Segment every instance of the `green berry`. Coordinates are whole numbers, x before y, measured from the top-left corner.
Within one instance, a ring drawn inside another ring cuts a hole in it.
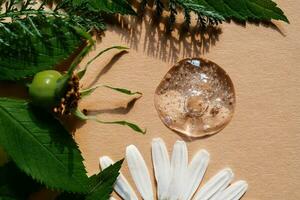
[[[57,71],[53,70],[45,70],[47,71],[42,71],[37,73],[34,77],[32,82],[29,87],[29,94],[33,103],[36,105],[43,107],[47,107],[54,106],[57,102],[56,94],[57,80],[63,76]]]

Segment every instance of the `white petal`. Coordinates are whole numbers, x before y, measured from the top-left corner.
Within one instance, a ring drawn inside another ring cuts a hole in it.
[[[248,187],[248,184],[244,181],[238,181],[236,182],[227,188],[221,193],[220,193],[216,199],[219,200],[238,200],[243,196],[246,191]]]
[[[137,148],[133,145],[131,145],[127,147],[126,152],[126,157],[129,169],[136,186],[144,200],[153,200],[153,194],[151,181],[148,169],[144,160]]]
[[[222,191],[228,186],[230,182],[233,178],[233,173],[231,169],[228,168],[221,171],[208,181],[196,194],[194,199],[197,200],[206,200],[210,199],[211,200],[216,199],[214,198],[215,197],[211,198],[212,196],[220,191]]]
[[[188,167],[188,170],[186,174],[185,181],[186,179],[185,184],[183,187],[185,188],[183,192],[183,200],[187,200],[191,199],[191,198],[199,186],[202,180],[208,165],[209,161],[209,154],[207,151],[203,150],[201,150],[195,155]]]
[[[119,177],[118,177],[114,186],[114,190],[125,200],[138,200],[138,199],[132,188],[124,176],[120,173]],[[99,160],[102,171],[103,170],[113,164],[114,164],[114,161],[112,160],[107,156],[104,156],[99,159]]]
[[[109,168],[109,166],[114,164],[114,162],[110,157],[106,156],[103,156],[99,158],[99,163],[102,170],[106,169],[108,166]]]
[[[161,138],[157,138],[152,140],[152,157],[154,170],[157,183],[157,193],[158,199],[166,199],[167,197],[168,190],[170,181],[170,161],[167,149],[164,142]]]
[[[171,162],[171,180],[170,185],[168,191],[168,199],[171,200],[176,200],[181,199],[183,188],[184,183],[185,179],[184,178],[187,171],[188,159],[188,154],[187,150],[186,143],[182,141],[177,141],[174,145]]]

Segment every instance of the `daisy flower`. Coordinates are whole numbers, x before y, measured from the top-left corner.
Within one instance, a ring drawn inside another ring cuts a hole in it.
[[[203,178],[209,163],[209,153],[205,150],[201,150],[195,154],[190,163],[188,163],[188,155],[187,146],[184,141],[177,141],[174,145],[172,155],[170,160],[166,146],[163,140],[158,138],[152,140],[152,158],[157,190],[157,200],[164,200],[237,200],[241,198],[247,190],[248,186],[246,182],[241,180],[234,183],[230,184],[233,179],[234,175],[231,169],[227,168],[222,170],[206,182],[200,189],[199,186]],[[154,194],[149,171],[147,166],[141,154],[135,145],[131,145],[126,148],[126,158],[130,173],[137,188],[143,200],[152,200],[156,199]],[[114,188],[115,192],[124,200],[138,200],[138,197],[122,173],[121,173],[116,182]],[[102,170],[108,167],[115,162],[107,156],[99,157],[100,165]]]

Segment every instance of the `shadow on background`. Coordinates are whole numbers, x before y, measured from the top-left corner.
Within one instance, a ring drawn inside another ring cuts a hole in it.
[[[168,16],[158,17],[155,11],[154,11],[146,7],[144,14],[138,17],[133,16],[121,17],[123,16],[107,17],[106,20],[111,26],[108,30],[119,35],[124,42],[131,48],[139,51],[143,51],[146,55],[160,59],[166,62],[177,62],[180,56],[187,57],[197,57],[208,52],[212,46],[216,44],[222,31],[220,27],[216,26],[199,27],[198,25],[188,25],[184,22],[176,22],[172,27],[172,31],[169,30],[169,20]]]
[[[94,86],[98,81],[101,77],[102,76],[108,72],[116,63],[124,54],[128,53],[128,52],[124,50],[125,51],[122,51],[114,55],[106,65],[104,66],[91,83],[86,86],[88,88]]]

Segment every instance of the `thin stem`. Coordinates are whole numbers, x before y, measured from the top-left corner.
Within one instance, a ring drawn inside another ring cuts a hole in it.
[[[121,50],[125,50],[129,49],[128,47],[118,46],[114,46],[110,47],[101,51],[94,57],[90,60],[89,60],[83,69],[78,72],[79,78],[82,78],[84,75],[89,65],[94,61],[100,56],[104,53],[110,50],[115,49]]]
[[[133,123],[125,121],[104,121],[99,119],[95,116],[88,116],[83,113],[77,108],[78,109],[73,110],[72,113],[74,115],[80,119],[83,120],[91,120],[95,121],[99,123],[106,124],[116,124],[126,126],[137,132],[144,134],[146,133],[146,129],[144,130],[142,129],[137,125]]]
[[[68,71],[68,75],[72,75],[73,72],[78,65],[86,54],[88,54],[88,53],[91,49],[93,46],[93,44],[88,44],[76,57],[72,63]]]
[[[116,124],[130,127],[133,130],[140,133],[144,134],[148,131],[145,129],[146,130],[142,130],[140,127],[133,123],[125,121],[104,121],[100,120],[95,117],[96,118],[91,119],[99,123],[106,124]]]
[[[142,93],[137,91],[138,92],[133,92],[130,90],[123,88],[114,87],[107,85],[100,84],[96,85],[90,88],[86,89],[80,90],[80,94],[82,98],[83,97],[90,95],[93,92],[98,88],[100,87],[104,87],[115,91],[121,93],[132,96],[133,95],[142,95]]]
[[[101,55],[106,52],[112,49],[118,49],[125,50],[130,48],[119,46],[113,46],[111,47],[110,47],[100,52],[93,58],[88,62],[87,61],[86,67],[92,63],[94,61]]]

